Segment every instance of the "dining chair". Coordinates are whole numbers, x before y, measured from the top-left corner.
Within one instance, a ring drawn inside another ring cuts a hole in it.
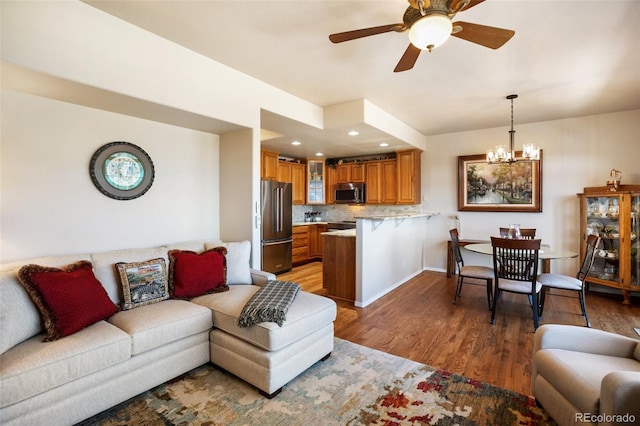
[[[498,303],[502,292],[518,293],[527,295],[532,308],[534,325],[534,330],[538,328],[539,318],[538,295],[543,285],[537,280],[538,261],[541,239],[508,239],[497,237],[490,237],[493,250],[493,264],[495,284],[494,298],[491,319],[491,324],[495,324],[495,319]]]
[[[601,239],[598,235],[589,235],[587,239],[584,257],[582,264],[575,277],[560,274],[548,273],[543,273],[538,276],[538,280],[543,286],[540,294],[539,313],[540,318],[543,312],[546,294],[551,289],[569,290],[577,292],[582,312],[582,316],[585,318],[587,327],[591,327],[586,308],[585,295],[585,281],[589,273],[594,262],[596,252]],[[558,294],[552,294],[555,296],[561,296]]]
[[[493,283],[494,273],[492,268],[484,266],[466,265],[464,263],[460,248],[458,231],[454,228],[449,231],[454,255],[456,262],[458,279],[457,282],[457,286],[452,303],[455,304],[457,299],[461,294],[462,285],[465,278],[480,280],[484,280],[486,284],[487,297],[489,310],[492,308],[493,298]],[[479,284],[471,282],[467,282],[468,284],[479,285]]]
[[[523,239],[534,239],[536,234],[536,228],[520,228],[520,238]],[[504,238],[508,236],[510,228],[505,227],[501,227],[499,228],[500,236]]]

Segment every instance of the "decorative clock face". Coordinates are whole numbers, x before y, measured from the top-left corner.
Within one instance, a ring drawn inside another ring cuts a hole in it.
[[[119,152],[113,154],[106,159],[104,163],[104,174],[108,183],[117,189],[124,190],[130,190],[135,188],[142,183],[144,176],[144,168],[141,162],[135,155],[124,152]]]
[[[105,196],[120,200],[129,200],[142,196],[151,186],[154,179],[154,170],[153,163],[147,153],[136,145],[126,142],[112,142],[101,147],[93,155],[90,165],[90,172],[93,183]]]

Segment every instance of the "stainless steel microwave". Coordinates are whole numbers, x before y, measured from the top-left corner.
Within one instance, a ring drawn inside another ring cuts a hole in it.
[[[365,203],[366,198],[365,197],[365,183],[342,183],[335,185],[334,194],[334,199],[335,203],[340,204],[361,204]]]

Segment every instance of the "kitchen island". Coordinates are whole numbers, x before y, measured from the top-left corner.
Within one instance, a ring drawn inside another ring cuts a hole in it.
[[[355,302],[356,293],[355,289],[356,279],[356,229],[350,229],[323,233],[323,287],[327,290],[327,295],[333,298]]]
[[[356,307],[365,307],[422,272],[423,268],[423,247],[427,232],[427,220],[438,213],[408,213],[399,214],[356,217],[356,229],[323,233],[324,240],[323,251],[323,285],[327,290],[328,295],[337,298],[354,301]],[[327,262],[329,256],[335,260]]]

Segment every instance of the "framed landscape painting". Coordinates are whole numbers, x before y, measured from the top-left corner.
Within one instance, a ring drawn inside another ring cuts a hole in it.
[[[458,156],[458,211],[510,212],[542,212],[542,150],[540,150],[540,160],[535,161],[521,160],[511,163],[486,163],[486,155]],[[521,158],[521,152],[515,152],[516,158]]]

